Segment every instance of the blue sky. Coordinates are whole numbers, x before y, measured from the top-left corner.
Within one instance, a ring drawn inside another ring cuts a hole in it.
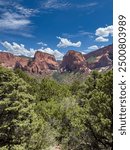
[[[24,55],[32,57],[37,50],[50,53],[55,55],[57,59],[61,59],[66,52],[71,49],[85,53],[92,51],[104,46],[108,45],[112,43],[113,28],[112,23],[113,25],[113,1],[111,0],[49,0],[10,0],[6,1],[4,0],[0,0],[0,51],[5,51],[10,52],[16,55]]]

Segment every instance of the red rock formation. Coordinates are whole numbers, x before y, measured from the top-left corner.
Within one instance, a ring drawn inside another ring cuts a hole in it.
[[[30,59],[25,57],[20,57],[16,56],[16,61],[14,69],[18,68],[24,71],[26,66],[27,66]]]
[[[73,51],[75,50],[71,50],[69,51],[68,51],[66,55],[63,57],[63,61],[61,63],[60,68],[61,72],[66,72],[64,71],[73,72],[88,72],[90,71],[87,66],[86,61],[83,55],[79,52]]]
[[[88,61],[88,66],[91,70],[103,67],[106,67],[111,66],[112,68],[113,50],[113,45],[108,45],[110,46],[107,46],[103,48],[97,50],[84,55],[84,58],[85,56],[87,63]]]
[[[9,53],[1,52],[0,55],[0,65],[6,67],[10,68],[14,67],[15,63],[15,59],[14,55]]]
[[[0,52],[0,64],[1,66],[14,69],[19,68],[25,71],[29,71],[27,72],[37,74],[49,73],[53,71],[51,70],[57,70],[59,65],[58,64],[56,61],[54,56],[46,53],[40,52],[36,52],[34,58],[31,59],[31,58],[22,57],[18,56],[13,56],[15,55],[5,52]]]
[[[23,67],[27,65],[29,59],[15,56],[13,54],[5,52],[0,52],[0,65],[4,67],[10,68],[14,69],[12,68],[15,68],[16,62],[19,62]]]
[[[41,74],[48,73],[53,70],[57,70],[58,68],[58,63],[56,61],[54,56],[49,54],[37,51],[35,54],[34,58],[30,61],[29,62],[27,68],[26,66],[26,70],[30,72],[30,73]]]
[[[104,47],[97,50],[96,50],[84,55],[84,56],[86,60],[91,57],[97,57],[103,55],[107,53],[113,53],[113,45],[109,45],[109,46]]]
[[[109,55],[105,54],[101,56],[100,59],[95,61],[95,62],[88,64],[89,68],[93,70],[94,69],[103,67],[112,66],[112,60],[107,56]]]
[[[60,65],[60,71],[63,72],[79,72],[88,73],[92,70],[95,69],[99,69],[103,67],[112,67],[113,45],[110,45],[108,46],[95,51],[91,52],[88,54],[83,55],[79,52],[77,52],[73,50],[68,51],[65,56],[64,56],[62,61],[58,62],[59,61],[56,61],[54,56],[49,54],[37,51],[34,56],[34,58],[29,58],[17,56],[15,56],[12,54],[5,52],[0,52],[0,65],[5,67],[12,68],[12,69],[19,68],[30,73],[35,74],[49,74],[56,70],[58,70]]]

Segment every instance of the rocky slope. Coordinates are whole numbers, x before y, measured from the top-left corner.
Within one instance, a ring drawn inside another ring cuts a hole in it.
[[[11,68],[15,68],[16,64],[19,62],[23,68],[24,67],[27,65],[27,64],[29,60],[29,59],[16,56],[13,55],[13,54],[5,52],[0,52],[0,65],[4,67]]]
[[[58,68],[58,63],[56,61],[54,56],[46,53],[40,52],[37,51],[35,54],[34,58],[30,58],[15,56],[12,54],[4,52],[0,52],[0,64],[1,66],[14,69],[19,68],[30,73],[37,74],[42,74],[47,73],[45,74],[52,72],[50,71],[57,70]]]
[[[113,53],[113,45],[112,44],[108,46],[106,46],[104,47],[97,50],[96,50],[84,55],[84,56],[86,60],[91,57],[93,56],[94,58],[94,56],[97,57],[102,55],[108,53],[108,52]]]
[[[85,59],[83,55],[79,52],[73,51],[75,50],[70,50],[70,52],[69,50],[63,58],[63,62],[62,60],[60,67],[61,72],[88,72],[90,71],[88,67]]]
[[[51,73],[52,70],[57,70],[59,66],[57,62],[56,61],[55,57],[52,55],[45,53],[37,51],[35,54],[34,58],[30,61],[28,63],[27,67],[25,67],[25,70],[31,73],[40,74],[44,74]]]
[[[87,74],[92,70],[96,70],[94,69],[101,71],[105,70],[105,71],[112,68],[113,54],[113,45],[108,45],[110,46],[107,46],[98,50],[94,51],[84,55],[81,53],[73,50],[69,50],[64,56],[62,61],[56,61],[55,57],[53,55],[45,53],[38,51],[35,53],[34,58],[29,58],[17,56],[15,56],[12,54],[5,52],[0,52],[0,65],[4,67],[15,69],[15,68],[19,68],[32,74],[41,74],[41,75],[45,74],[49,74],[55,72],[53,71],[67,72],[74,72],[87,73]]]
[[[112,68],[113,58],[113,45],[108,45],[110,46],[107,46],[103,48],[97,50],[84,55],[85,58],[87,63],[88,63],[88,67],[92,70],[97,69],[99,69],[103,67]]]

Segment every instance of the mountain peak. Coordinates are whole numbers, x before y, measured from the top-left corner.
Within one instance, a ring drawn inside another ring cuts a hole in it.
[[[77,72],[79,71],[80,72],[86,72],[86,71],[88,72],[89,70],[86,63],[84,56],[83,57],[82,53],[72,50],[69,50],[63,58],[63,60],[60,67],[61,69],[61,71]]]
[[[97,69],[99,69],[103,67],[112,68],[113,50],[113,45],[110,45],[105,47],[89,53],[84,55],[80,52],[78,52],[74,50],[70,50],[64,55],[63,60],[59,62],[57,60],[56,62],[55,56],[44,52],[38,51],[35,53],[34,58],[30,58],[18,56],[14,56],[13,54],[6,52],[0,52],[0,64],[1,66],[14,69],[15,68],[19,68],[32,74],[41,74],[41,75],[45,74],[49,74],[56,70],[58,71],[60,69],[61,72],[77,72],[88,73],[92,70]]]

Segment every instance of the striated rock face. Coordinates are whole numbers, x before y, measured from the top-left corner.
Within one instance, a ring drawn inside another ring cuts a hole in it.
[[[57,70],[59,65],[58,64],[56,61],[54,56],[49,54],[37,51],[35,54],[34,58],[30,61],[29,60],[28,66],[24,69],[30,72],[31,73],[39,74],[48,73],[53,70]]]
[[[24,57],[15,56],[12,54],[5,52],[0,52],[0,64],[1,66],[14,69],[19,68],[30,73],[39,74],[50,73],[54,70],[57,70],[59,65],[58,64],[56,61],[54,56],[46,53],[36,51],[35,55],[33,59],[31,59]]]
[[[34,58],[29,58],[25,57],[15,56],[12,54],[5,52],[0,52],[0,66],[1,66],[14,69],[19,68],[32,74],[36,74],[47,75],[59,70],[60,68],[60,72],[79,72],[88,74],[91,70],[107,70],[112,68],[113,56],[113,45],[110,45],[105,47],[89,53],[84,55],[82,53],[71,50],[67,52],[62,61],[56,61],[55,57],[53,55],[46,53],[38,51],[35,53]]]
[[[86,60],[91,57],[97,57],[103,55],[107,53],[113,53],[113,45],[109,45],[109,46],[104,47],[89,53],[84,55],[84,56]]]
[[[113,45],[108,45],[110,46],[107,46],[103,48],[97,50],[84,55],[85,58],[88,64],[88,67],[93,70],[93,69],[97,69],[103,67],[108,67],[109,65],[109,68],[112,68],[113,58]]]
[[[16,63],[14,55],[9,53],[4,52],[0,52],[0,65],[4,67],[13,68],[15,65],[15,61]]]
[[[112,66],[112,61],[107,54],[103,54],[105,55],[102,55],[99,59],[92,63],[88,64],[89,68],[93,69],[91,70],[98,68],[110,66]]]
[[[17,62],[19,62],[20,63],[22,67],[26,66],[29,60],[30,59],[15,56],[13,54],[5,52],[0,52],[0,65],[4,67],[10,68],[14,69],[12,68],[15,68]]]
[[[16,60],[15,67],[13,68],[18,68],[24,70],[25,67],[27,66],[30,59],[29,58],[21,57],[16,56]]]
[[[64,71],[71,72],[87,72],[91,71],[89,70],[85,59],[83,55],[79,52],[73,51],[75,50],[70,50],[70,52],[69,50],[63,58],[63,62],[62,60],[60,67],[61,72],[66,72]]]

